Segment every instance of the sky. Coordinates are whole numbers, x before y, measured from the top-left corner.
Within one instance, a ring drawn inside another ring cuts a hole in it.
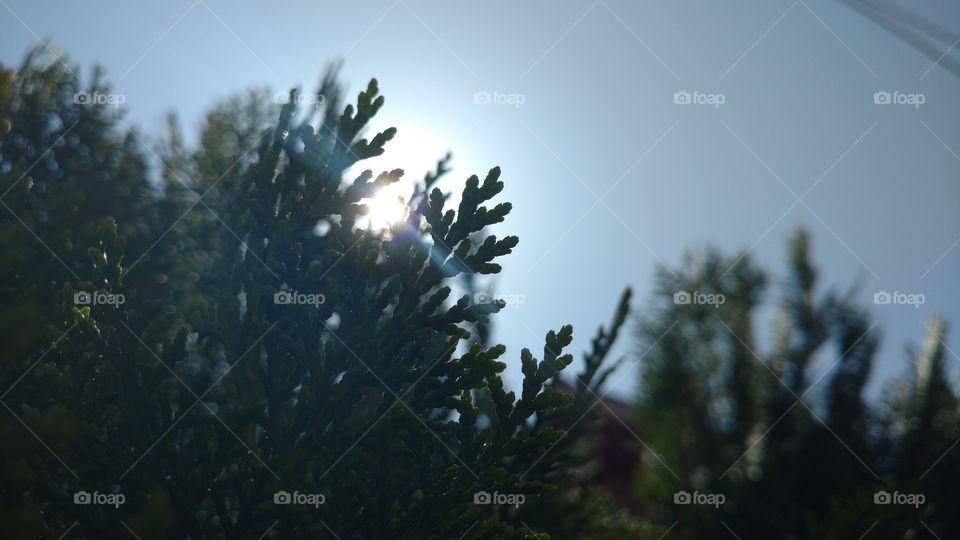
[[[546,331],[574,324],[572,351],[579,357],[599,325],[608,323],[622,288],[633,286],[635,313],[644,314],[657,268],[679,266],[685,251],[713,245],[730,254],[746,249],[754,262],[771,271],[770,305],[785,277],[786,240],[799,225],[810,230],[823,292],[857,287],[856,298],[869,307],[883,340],[869,391],[872,398],[911,369],[905,346],[920,343],[931,315],[942,311],[954,324],[947,337],[949,370],[955,381],[960,367],[960,239],[960,79],[942,67],[960,55],[954,43],[934,42],[943,59],[926,57],[837,0],[791,0],[760,2],[630,2],[617,0],[488,2],[398,0],[343,2],[283,2],[199,0],[161,2],[0,0],[0,63],[18,65],[25,51],[46,38],[88,77],[95,62],[103,66],[128,111],[127,122],[158,138],[166,112],[175,111],[189,130],[197,130],[201,114],[220,98],[251,86],[313,88],[329,62],[343,59],[342,78],[352,96],[376,76],[387,102],[374,127],[400,129],[392,149],[370,166],[378,170],[400,166],[417,179],[447,150],[453,151],[453,171],[442,186],[456,192],[468,176],[501,166],[506,187],[499,200],[513,202],[514,212],[492,232],[519,235],[521,245],[506,259],[495,289],[518,300],[495,318],[495,340],[507,344],[510,381],[518,381],[520,347],[540,353]],[[898,3],[960,35],[960,3],[938,0]],[[635,355],[612,378],[611,395],[629,399],[637,383]],[[874,305],[874,294],[901,292],[893,301],[923,298],[923,303]],[[637,349],[629,328],[613,355]],[[824,374],[834,364],[835,352],[826,351],[815,367]],[[771,307],[757,321],[764,335],[774,311]]]

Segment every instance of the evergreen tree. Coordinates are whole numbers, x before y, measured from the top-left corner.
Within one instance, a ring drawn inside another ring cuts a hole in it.
[[[681,492],[728,493],[731,485],[723,470],[736,461],[750,441],[757,436],[757,426],[760,421],[761,368],[754,357],[753,312],[762,297],[767,279],[746,256],[736,259],[724,257],[712,250],[698,256],[690,255],[687,259],[688,270],[673,274],[664,270],[659,273],[654,296],[654,311],[643,318],[638,328],[639,346],[636,353],[641,366],[641,381],[638,407],[637,428],[646,444],[638,492],[640,503],[657,523],[672,523],[677,520],[703,522],[703,530],[724,531],[720,518],[730,519],[697,505],[676,506],[674,496]],[[752,461],[745,464],[749,469],[757,465]]]
[[[468,330],[502,309],[502,303],[451,297],[454,279],[499,273],[499,260],[517,245],[518,238],[487,235],[483,228],[504,221],[511,204],[491,202],[503,188],[498,167],[467,180],[457,209],[433,184],[446,171],[445,160],[417,187],[404,220],[385,233],[357,226],[368,198],[403,175],[401,170],[343,178],[348,167],[381,153],[396,131],[393,127],[366,139],[361,133],[385,103],[375,79],[342,110],[333,76],[320,83],[324,106],[297,117],[298,91],[280,108],[256,91],[228,101],[207,115],[196,149],[187,148],[173,117],[162,149],[159,197],[151,196],[146,164],[152,151],[110,111],[71,100],[79,85],[63,64],[33,54],[19,70],[3,69],[0,108],[4,196],[2,302],[5,321],[3,346],[4,415],[3,514],[5,534],[12,538],[48,537],[147,538],[521,538],[538,536],[526,523],[560,538],[620,536],[619,530],[646,531],[622,512],[605,520],[607,506],[573,493],[563,412],[574,399],[553,386],[570,359],[571,326],[547,333],[541,358],[524,349],[520,354],[524,378],[519,396],[503,387],[503,345],[486,346]],[[557,520],[551,501],[586,500],[576,518]],[[595,353],[585,384],[594,382],[603,354]],[[485,394],[489,408],[474,403],[477,394]],[[623,324],[625,304],[613,326]]]
[[[56,58],[33,49],[18,69],[0,68],[0,180],[3,208],[0,228],[4,283],[0,303],[3,321],[3,404],[7,412],[0,421],[3,438],[3,519],[12,538],[67,531],[72,521],[56,509],[72,507],[72,495],[65,491],[67,483],[78,478],[81,465],[109,462],[102,449],[121,426],[136,423],[132,416],[120,421],[117,399],[137,387],[124,388],[122,380],[139,377],[134,360],[116,354],[115,343],[90,316],[94,300],[113,300],[111,305],[100,305],[105,321],[115,321],[119,299],[118,278],[122,255],[121,230],[132,245],[142,244],[149,235],[149,184],[144,153],[137,145],[135,135],[119,128],[122,111],[83,102],[79,95],[110,94],[97,71],[92,85],[82,88],[72,70]],[[72,466],[65,463],[69,452]]]
[[[922,534],[926,528],[945,538],[960,532],[956,515],[946,508],[959,495],[955,482],[958,461],[950,446],[960,435],[957,399],[944,374],[944,320],[936,318],[917,361],[914,385],[901,389],[883,416],[870,409],[863,395],[880,339],[865,310],[857,306],[849,295],[817,294],[817,270],[811,261],[808,235],[799,230],[790,241],[789,270],[769,354],[757,349],[754,325],[767,278],[744,256],[730,259],[710,250],[704,257],[692,257],[676,276],[661,271],[655,299],[657,308],[640,322],[638,354],[642,362],[636,425],[649,445],[637,483],[638,503],[655,523],[679,523],[671,535],[688,538],[721,537],[732,533],[744,538],[858,538],[868,532],[884,539]],[[883,493],[923,494],[927,503],[918,506],[879,504]],[[724,496],[724,505],[690,504],[683,493]],[[812,379],[810,367],[818,355],[830,358],[828,372]]]

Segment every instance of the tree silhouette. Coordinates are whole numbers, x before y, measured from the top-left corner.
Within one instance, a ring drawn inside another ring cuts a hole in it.
[[[623,513],[615,521],[554,521],[542,511],[571,487],[563,425],[547,420],[574,400],[551,383],[573,358],[563,352],[573,337],[569,326],[547,333],[542,357],[520,351],[524,379],[519,396],[503,387],[504,345],[483,346],[472,333],[504,304],[452,296],[459,277],[495,274],[519,239],[483,234],[484,227],[504,221],[511,204],[490,202],[504,189],[499,168],[467,179],[457,209],[433,183],[446,172],[445,161],[416,188],[404,219],[386,234],[357,226],[367,199],[405,174],[400,170],[344,178],[348,167],[381,153],[396,131],[393,127],[367,138],[361,133],[385,103],[375,79],[344,108],[333,74],[322,80],[314,109],[298,115],[299,92],[293,91],[281,107],[263,90],[225,100],[205,117],[196,148],[186,147],[175,117],[168,120],[166,139],[156,153],[102,104],[75,102],[80,83],[62,61],[33,51],[22,68],[2,70],[0,109],[3,121],[1,185],[4,189],[2,307],[5,320],[3,346],[4,402],[3,521],[8,538],[48,537],[233,538],[535,538],[528,524],[561,537],[597,537],[619,526],[637,528]],[[159,184],[150,183],[147,163],[159,162]],[[109,93],[97,77],[89,92]],[[490,407],[473,402],[482,392]]]

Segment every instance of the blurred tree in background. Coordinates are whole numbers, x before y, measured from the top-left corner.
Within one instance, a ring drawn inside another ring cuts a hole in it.
[[[743,538],[859,538],[871,529],[871,537],[908,538],[933,532],[944,538],[957,536],[960,522],[952,509],[959,495],[960,457],[952,449],[960,435],[958,401],[946,379],[944,355],[945,321],[934,318],[916,362],[915,383],[897,388],[885,411],[873,412],[863,398],[880,337],[864,309],[856,306],[849,295],[819,294],[807,234],[798,230],[789,246],[789,276],[777,312],[771,353],[760,353],[756,325],[766,317],[761,304],[769,278],[746,257],[725,257],[713,250],[689,259],[681,272],[661,271],[652,310],[639,324],[640,388],[635,425],[647,446],[634,493],[644,515],[657,523],[678,523],[671,535],[684,538],[714,538],[734,534]],[[926,503],[919,506],[883,503],[884,493],[923,494]],[[723,504],[696,504],[695,494],[724,496]]]

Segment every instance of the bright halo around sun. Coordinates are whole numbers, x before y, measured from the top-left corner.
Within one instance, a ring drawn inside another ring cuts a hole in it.
[[[348,173],[353,176],[359,175],[362,170],[369,169],[373,171],[375,177],[381,172],[399,168],[404,170],[404,175],[399,181],[384,187],[374,196],[360,201],[368,207],[368,214],[357,219],[357,225],[362,228],[369,228],[376,231],[389,230],[393,225],[405,221],[408,216],[407,202],[412,195],[415,183],[421,181],[425,173],[434,169],[437,161],[446,153],[445,145],[436,138],[426,132],[410,127],[402,127],[392,141],[386,142],[384,154],[359,162]],[[397,123],[411,123],[398,121]]]
[[[382,189],[373,197],[359,201],[366,206],[368,210],[367,214],[358,219],[358,225],[363,228],[369,228],[375,230],[389,230],[395,225],[406,220],[408,212],[406,201],[398,192],[395,184]]]

